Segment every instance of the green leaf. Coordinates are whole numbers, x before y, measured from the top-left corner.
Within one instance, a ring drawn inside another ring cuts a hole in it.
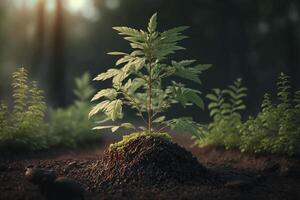
[[[121,35],[127,35],[135,37],[141,37],[144,35],[141,32],[135,29],[127,27],[114,27],[112,28],[116,30],[119,31],[120,36]]]
[[[110,102],[109,100],[107,100],[100,102],[100,103],[93,107],[89,114],[89,118],[94,115],[98,113],[99,111],[103,110],[108,106]]]
[[[106,54],[111,55],[117,55],[115,56],[120,55],[129,55],[127,53],[119,52],[110,52]]]
[[[121,127],[119,126],[115,126],[111,128],[112,133],[113,133],[119,129]]]
[[[218,102],[218,97],[214,94],[207,94],[206,97],[208,99],[215,102]]]
[[[133,124],[129,123],[123,123],[119,126],[126,129],[135,129],[135,126]]]
[[[141,78],[137,78],[133,79],[133,80],[130,85],[129,85],[127,90],[129,94],[132,94],[136,92],[136,90],[143,86],[147,83],[146,80],[145,80]]]
[[[93,130],[99,130],[106,129],[110,129],[116,126],[96,126],[98,127],[94,127]]]
[[[117,99],[118,100],[114,100],[109,103],[105,108],[105,114],[113,121],[114,121],[119,118],[122,118],[123,114],[122,116],[122,104],[123,104],[121,100]]]
[[[152,33],[156,31],[157,23],[157,13],[153,14],[149,21],[148,25],[148,29],[149,33]]]
[[[130,56],[125,56],[123,57],[118,60],[117,61],[115,65],[117,66],[118,65],[125,63],[130,62],[134,60],[134,58]]]
[[[186,94],[186,100],[187,98],[188,102],[191,102],[195,104],[202,109],[204,109],[204,103],[202,99],[197,93],[192,90],[189,90]]]
[[[98,81],[105,80],[113,77],[121,73],[121,70],[117,69],[108,69],[110,70],[106,70],[108,71],[100,74],[95,78],[92,80]]]
[[[92,98],[91,102],[92,101],[94,101],[100,99],[102,97],[106,97],[110,99],[111,100],[115,99],[117,96],[117,91],[114,89],[104,89],[100,91]]]
[[[153,123],[160,123],[164,121],[166,117],[165,116],[161,116],[159,117],[154,120],[153,119]]]
[[[180,133],[188,133],[198,137],[200,137],[200,127],[201,125],[193,121],[191,118],[187,117],[180,117],[182,118],[178,118],[167,121],[166,124],[169,124],[171,129],[176,131]]]

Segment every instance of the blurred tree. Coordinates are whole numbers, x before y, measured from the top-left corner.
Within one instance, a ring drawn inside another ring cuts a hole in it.
[[[4,44],[3,43],[3,31],[4,27],[3,27],[4,11],[4,4],[0,2],[0,44]],[[0,80],[3,80],[4,76],[3,71],[4,66],[3,68],[2,64],[3,66],[2,57],[2,45],[0,47]],[[3,85],[1,82],[0,87],[0,97],[2,100],[3,94]]]
[[[44,54],[44,50],[45,30],[45,0],[38,0],[36,8],[37,12],[37,18],[36,22],[37,22],[36,26],[35,43],[33,59],[33,63],[31,67],[31,73],[33,76],[37,76],[42,60],[43,61]]]
[[[64,29],[63,8],[63,4],[61,0],[56,0],[56,7],[54,23],[53,32],[53,51],[52,60],[50,66],[50,70],[51,72],[49,78],[50,76],[50,94],[51,102],[52,102],[54,106],[65,106],[66,104],[65,93],[65,76],[64,45]]]

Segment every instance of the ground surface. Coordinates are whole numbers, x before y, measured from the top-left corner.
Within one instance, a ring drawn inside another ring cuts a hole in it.
[[[0,155],[0,200],[43,200],[36,187],[27,182],[24,177],[24,167],[32,165],[38,167],[47,168],[55,170],[59,175],[73,178],[81,182],[87,191],[86,198],[91,200],[112,199],[200,199],[226,199],[230,200],[239,199],[267,199],[278,200],[289,199],[294,200],[300,199],[300,168],[299,159],[294,158],[290,159],[271,156],[253,156],[240,153],[236,151],[226,151],[222,149],[210,148],[192,148],[189,137],[180,136],[176,136],[174,140],[180,145],[191,151],[194,156],[206,167],[220,177],[223,183],[213,184],[200,184],[197,182],[177,184],[176,186],[162,190],[159,188],[153,189],[149,188],[139,189],[132,187],[132,188],[97,191],[94,187],[93,179],[89,178],[94,175],[89,173],[91,168],[96,167],[103,155],[104,151],[107,147],[114,139],[108,139],[101,145],[94,147],[78,150],[60,150],[26,154],[10,155]]]

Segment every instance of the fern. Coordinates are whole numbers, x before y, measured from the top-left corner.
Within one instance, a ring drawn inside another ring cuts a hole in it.
[[[269,93],[265,93],[267,94],[264,94],[262,105],[261,104],[262,111],[267,111],[271,109],[272,109],[273,105],[272,106],[271,95]]]
[[[240,112],[246,108],[243,100],[247,95],[247,88],[242,86],[242,79],[238,78],[240,79],[235,80],[233,84],[228,86],[226,89],[222,90],[218,88],[213,89],[211,93],[205,96],[210,102],[208,108],[210,112],[210,116],[214,119],[211,123],[205,126],[202,126],[199,132],[198,136],[192,137],[196,140],[196,144],[201,146],[206,145],[212,145],[223,146],[227,148],[238,148],[240,141],[239,129],[242,123],[241,118]]]
[[[246,91],[247,93],[247,88],[242,86],[242,80],[243,79],[239,78],[238,79],[234,81],[233,85],[228,86],[228,88],[224,90],[224,93],[229,95],[230,97],[230,113],[231,115],[236,114],[240,114],[237,112],[245,110],[246,106],[244,105],[243,98],[245,98],[247,96]]]
[[[30,97],[28,103],[28,111],[27,111],[32,119],[33,121],[34,119],[35,124],[42,124],[44,120],[45,116],[46,104],[44,100],[44,98],[43,91],[39,89],[36,81],[33,81],[29,90]]]
[[[13,88],[13,96],[14,100],[13,111],[15,119],[15,120],[17,123],[18,124],[22,123],[23,119],[24,119],[26,110],[28,105],[27,103],[28,99],[28,74],[27,70],[23,67],[22,67],[15,72],[14,72],[12,76],[13,78],[12,86]]]
[[[90,83],[90,74],[85,72],[82,76],[74,78],[75,86],[73,91],[77,98],[75,100],[71,105],[65,108],[51,109],[49,113],[50,130],[51,140],[51,145],[53,146],[76,147],[81,145],[90,144],[94,142],[98,142],[101,138],[99,134],[95,134],[95,133],[92,129],[94,125],[93,121],[88,119],[87,115],[92,107],[90,104],[89,100],[95,91],[94,87]],[[94,120],[100,121],[104,117],[100,116]]]
[[[277,103],[274,103],[271,99],[271,95],[267,93],[265,95],[261,106],[262,110],[255,118],[251,118],[242,125],[241,132],[241,143],[240,147],[241,151],[253,152],[257,153],[266,152],[276,154],[285,154],[289,155],[298,154],[300,145],[299,125],[300,121],[299,102],[299,92],[296,92],[294,95],[290,92],[291,88],[289,81],[289,77],[283,73],[280,73],[277,80]]]
[[[111,52],[107,54],[121,57],[116,62],[116,67],[110,69],[94,78],[95,81],[103,81],[108,79],[112,79],[112,88],[103,89],[96,94],[91,101],[101,101],[90,111],[89,118],[100,112],[104,113],[109,120],[115,121],[123,118],[123,106],[129,106],[136,111],[138,116],[142,119],[146,126],[136,127],[132,124],[128,123],[119,126],[111,125],[105,126],[101,125],[94,128],[99,129],[110,128],[113,132],[121,128],[126,128],[135,129],[136,131],[145,130],[149,133],[158,132],[168,127],[175,128],[176,125],[187,124],[186,128],[192,129],[187,125],[193,123],[191,120],[186,118],[179,123],[175,120],[167,120],[162,113],[169,109],[172,104],[179,103],[184,107],[194,104],[204,109],[204,104],[200,96],[200,92],[187,87],[183,83],[174,81],[170,84],[165,86],[162,83],[165,78],[175,76],[201,84],[199,76],[212,65],[200,65],[194,64],[196,60],[169,61],[166,59],[177,51],[185,49],[177,44],[186,37],[182,33],[188,27],[178,27],[162,32],[157,31],[157,16],[155,13],[150,19],[148,24],[147,31],[139,30],[127,27],[113,27],[124,39],[128,41],[133,50],[129,53],[117,52]]]
[[[79,101],[88,101],[95,91],[95,89],[90,85],[90,81],[91,77],[89,73],[87,73],[87,72],[83,74],[82,77],[75,78],[75,89],[73,91]]]
[[[290,77],[283,73],[280,73],[278,77],[277,83],[277,87],[278,91],[277,94],[278,98],[281,102],[281,104],[280,105],[286,108],[287,107],[289,107],[290,103],[290,97],[291,95],[290,90],[291,88],[289,78]]]
[[[293,98],[293,101],[295,105],[295,108],[298,110],[300,110],[300,91],[296,91]]]
[[[13,74],[13,80],[12,84],[13,90],[13,99],[14,99],[12,115],[7,115],[8,111],[7,107],[3,104],[0,109],[0,121],[2,132],[0,139],[0,148],[5,150],[12,149],[18,150],[31,149],[39,149],[47,147],[46,126],[44,121],[46,105],[44,101],[43,91],[39,89],[36,82],[34,80],[31,84],[28,79],[28,74],[26,68],[20,68],[15,72]]]
[[[0,103],[0,133],[2,133],[7,129],[8,125],[8,109],[6,105],[4,103]]]

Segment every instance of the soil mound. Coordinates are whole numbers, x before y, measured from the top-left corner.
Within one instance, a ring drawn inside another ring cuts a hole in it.
[[[136,186],[140,188],[154,188],[165,189],[182,184],[197,183],[205,184],[213,182],[213,177],[207,169],[200,164],[192,154],[176,144],[161,138],[143,137],[138,138],[129,142],[121,149],[109,149],[105,151],[102,161],[98,165],[94,167],[93,172],[90,173],[94,183],[96,184],[98,188],[108,188],[106,189],[132,187]]]

